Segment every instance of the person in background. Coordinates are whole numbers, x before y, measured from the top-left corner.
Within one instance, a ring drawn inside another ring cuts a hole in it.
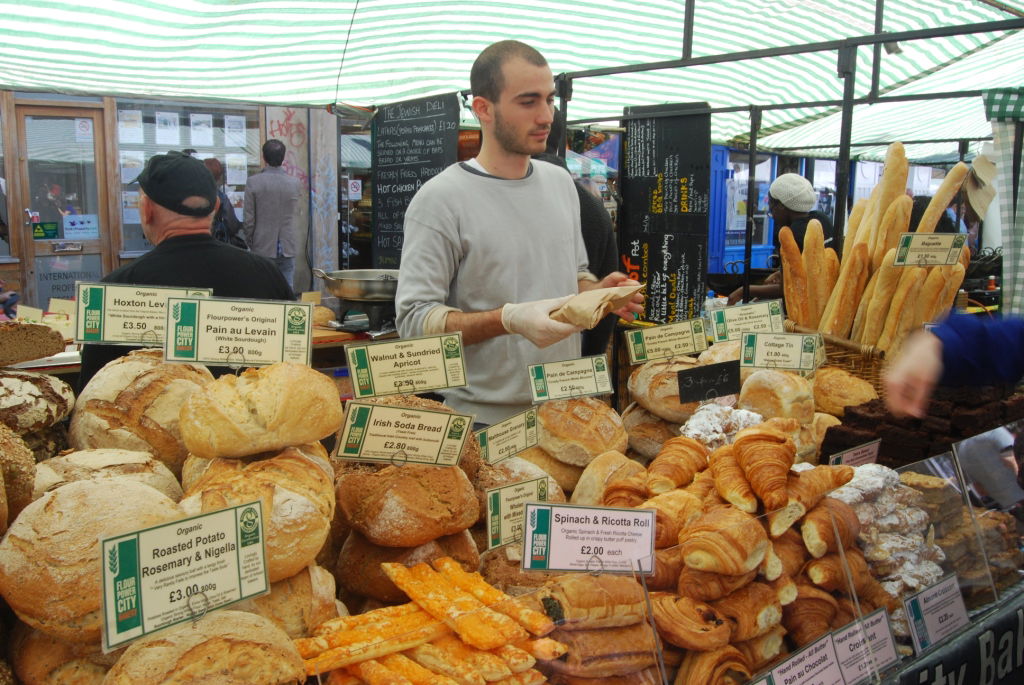
[[[544,151],[552,122],[555,85],[551,69],[539,51],[519,41],[507,40],[492,44],[481,52],[471,68],[472,108],[481,125],[482,143],[477,158],[450,166],[421,186],[405,213],[403,252],[396,299],[397,325],[402,338],[462,332],[468,385],[443,391],[446,402],[458,411],[475,414],[478,424],[492,424],[532,406],[528,365],[580,357],[579,328],[550,319],[550,313],[579,291],[636,283],[617,271],[600,280],[590,273],[580,227],[579,196],[566,170],[530,157]],[[641,308],[639,297],[616,313],[630,317]]]
[[[212,174],[201,161],[177,151],[149,158],[137,181],[139,188],[139,213],[144,235],[155,247],[143,256],[113,271],[101,280],[105,283],[182,287],[211,288],[215,297],[294,300],[291,288],[274,264],[265,258],[216,241],[211,234],[211,225],[218,206],[217,190]],[[83,344],[79,388],[83,388],[100,367],[132,350],[129,346]],[[216,375],[229,372],[228,368],[215,367],[210,370]]]
[[[926,209],[932,198],[931,196],[916,196],[913,198],[909,226],[909,231],[915,232]],[[937,221],[934,233],[956,233],[957,229],[953,220],[950,216],[948,210],[940,215]]]
[[[204,165],[209,169],[215,180],[219,202],[219,207],[214,217],[212,233],[216,239],[242,249],[249,250],[248,245],[245,239],[242,223],[236,216],[234,207],[223,189],[224,177],[224,168],[220,161],[212,157],[203,160]]]
[[[0,305],[6,318],[14,320],[17,316],[16,306],[19,300],[19,295],[15,292],[6,288],[6,282],[0,278]]]
[[[248,245],[253,252],[273,260],[289,285],[294,286],[294,263],[297,241],[297,222],[298,202],[302,189],[300,181],[289,175],[282,167],[286,153],[286,147],[279,139],[269,139],[263,144],[262,153],[266,165],[262,171],[250,177],[247,181],[244,200],[244,228]]]

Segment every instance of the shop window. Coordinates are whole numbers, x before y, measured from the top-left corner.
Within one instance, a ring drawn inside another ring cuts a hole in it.
[[[10,214],[9,189],[5,171],[5,154],[3,136],[0,133],[0,259],[10,256],[10,236],[12,218]],[[0,113],[0,132],[4,131],[5,122]]]

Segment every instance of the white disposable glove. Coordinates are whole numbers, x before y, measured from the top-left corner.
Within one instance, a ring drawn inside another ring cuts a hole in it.
[[[560,307],[573,296],[564,297],[504,305],[501,314],[501,321],[506,331],[523,336],[540,348],[546,347],[582,330],[573,325],[552,320],[549,316],[551,312]]]

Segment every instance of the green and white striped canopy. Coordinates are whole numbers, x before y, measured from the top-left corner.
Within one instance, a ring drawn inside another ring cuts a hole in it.
[[[497,40],[516,37],[542,50],[556,73],[675,60],[681,57],[685,4],[682,0],[127,0],[0,0],[0,89],[214,101],[319,106],[337,102],[368,106],[468,88],[468,69],[481,48]],[[574,79],[569,120],[606,117],[613,122],[624,106],[705,101],[716,107],[787,103],[841,98],[843,82],[837,78],[835,51],[682,68]],[[696,0],[692,55],[703,56],[845,38],[874,33],[875,0]],[[880,57],[880,93],[896,94],[1021,86],[1024,49],[1021,33],[1003,31],[900,43],[900,53]],[[980,98],[857,108],[854,141],[875,142],[910,136],[920,140],[989,135]],[[890,0],[885,3],[884,31],[896,32],[1024,17],[1024,0]],[[833,145],[839,140],[836,109],[820,107],[765,111],[761,135],[766,146]],[[743,142],[750,128],[746,112],[714,115],[713,138],[720,142]],[[858,49],[857,95],[865,95],[870,88],[872,48]]]

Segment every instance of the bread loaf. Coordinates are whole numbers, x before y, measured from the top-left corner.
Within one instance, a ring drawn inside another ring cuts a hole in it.
[[[325,326],[331,321],[335,319],[335,313],[328,307],[320,305],[314,305],[313,310],[313,324],[319,326]]]
[[[592,397],[585,397],[544,402],[538,409],[538,445],[557,460],[570,464],[584,467],[598,455],[610,450],[625,452],[628,445],[628,437],[619,415],[607,405]]]
[[[539,447],[535,446],[517,454],[518,457],[537,466],[553,477],[565,494],[571,493],[575,488],[583,471],[583,467],[567,464],[556,459]]]
[[[102,480],[116,477],[134,480],[153,487],[174,501],[180,500],[184,491],[169,469],[149,453],[115,449],[78,450],[43,462],[36,465],[33,498],[37,499],[47,492],[70,482],[87,479]]]
[[[516,457],[511,457],[493,465],[483,464],[479,469],[474,485],[479,506],[479,522],[486,522],[486,494],[487,490],[507,485],[540,478],[547,478],[545,501],[549,502],[562,503],[566,502],[566,496],[556,480],[542,469],[530,462]]]
[[[541,571],[522,571],[521,566],[521,550],[512,544],[484,553],[481,557],[481,574],[488,583],[509,595],[516,596],[534,592],[548,581],[558,576],[558,573]]]
[[[901,332],[905,332],[916,311],[916,301],[923,282],[926,276],[924,267],[905,267],[891,300],[885,322],[878,339],[875,344],[883,351],[895,350],[894,343],[900,336]]]
[[[865,213],[869,205],[869,198],[861,198],[855,202],[851,210],[847,224],[847,228],[842,247],[842,257],[846,258],[857,241],[859,229]]]
[[[254,614],[236,611],[216,611],[194,625],[190,621],[147,636],[131,644],[107,675],[104,685],[194,685],[200,683],[216,683],[220,685],[282,685],[306,682],[304,663],[291,639],[269,620]]]
[[[330,572],[312,563],[295,575],[272,583],[269,594],[253,598],[234,605],[232,609],[259,614],[270,621],[292,638],[311,636],[314,628],[324,622],[338,616],[338,610],[335,598],[335,580]]]
[[[138,349],[109,363],[96,373],[79,395],[71,421],[69,439],[73,449],[114,448],[150,452],[177,475],[187,454],[179,429],[179,412],[187,397],[214,378],[204,366],[163,362],[161,349]]]
[[[226,375],[207,385],[187,399],[180,413],[182,438],[189,452],[204,458],[245,456],[315,441],[337,432],[341,425],[343,416],[336,386],[323,374],[301,364],[282,362],[261,368],[247,370],[240,376]]]
[[[901,194],[887,208],[882,219],[881,229],[872,252],[872,270],[877,270],[888,250],[896,248],[901,234],[909,230],[910,217],[913,206],[913,200],[905,194]]]
[[[18,434],[23,434],[41,431],[65,419],[72,411],[75,401],[73,391],[69,385],[55,376],[36,372],[10,368],[0,369],[0,421]],[[0,324],[0,330],[4,329],[7,324]]]
[[[7,366],[22,362],[40,359],[61,353],[65,350],[65,342],[62,334],[46,325],[19,321],[5,321],[0,324],[0,366]]]
[[[919,233],[933,233],[940,217],[949,206],[965,180],[969,169],[968,165],[963,162],[959,162],[950,169],[937,190],[933,195],[920,219],[915,231]]]
[[[877,273],[876,285],[870,295],[870,299],[864,318],[864,323],[858,341],[868,345],[874,345],[881,334],[893,296],[903,273],[903,267],[894,267],[896,250],[892,249],[887,252],[883,258]]]
[[[661,418],[674,423],[683,424],[695,412],[699,402],[680,403],[679,398],[678,371],[692,369],[698,362],[692,357],[681,356],[660,360],[650,361],[636,368],[629,377],[628,386],[631,398],[642,406]]]
[[[573,504],[601,506],[606,485],[611,482],[627,478],[645,471],[644,467],[639,463],[616,451],[608,451],[595,458],[584,470],[570,499]]]
[[[32,500],[35,468],[35,459],[19,436],[4,425],[0,424],[0,489],[4,490],[3,503],[3,515],[0,519],[0,534]]]
[[[0,592],[19,617],[29,625],[61,639],[72,642],[99,642],[102,619],[100,552],[99,539],[175,520],[183,516],[182,510],[172,501],[151,487],[130,480],[113,478],[103,482],[89,480],[74,482],[47,493],[27,506],[0,542]]]
[[[37,463],[53,457],[69,448],[67,427],[65,423],[58,423],[48,428],[38,431],[22,434],[21,438],[33,453]]]
[[[656,663],[658,644],[653,630],[646,622],[626,626],[591,630],[556,630],[550,637],[567,645],[568,651],[564,657],[544,663],[552,670],[560,674],[591,678],[610,678],[644,670]]]
[[[811,423],[815,409],[812,385],[808,380],[794,373],[772,369],[759,369],[750,376],[741,388],[738,403],[739,408],[755,412],[766,419],[774,417],[788,417],[797,419],[801,424]]]
[[[848,337],[851,330],[859,302],[870,273],[870,260],[867,244],[861,243],[854,247],[848,259],[849,266],[845,263],[841,266],[840,274],[821,319],[819,329],[823,333],[844,337]]]
[[[547,582],[534,598],[543,604],[545,613],[564,631],[585,630],[632,625],[642,621],[645,614],[645,598],[641,586],[631,578],[625,576],[577,574],[563,574]]]
[[[813,382],[813,393],[816,411],[825,413],[840,417],[844,416],[846,407],[862,404],[878,397],[877,393],[872,385],[867,381],[857,377],[838,367],[823,367],[816,370]]]
[[[672,423],[658,417],[644,408],[639,404],[633,401],[624,411],[621,418],[628,437],[629,448],[642,458],[648,460],[653,459],[666,441],[679,435],[680,424]]]
[[[65,642],[19,622],[15,626],[8,646],[14,671],[22,685],[101,685],[108,670],[122,653],[123,648],[105,656],[97,645]]]
[[[828,284],[823,229],[820,222],[816,219],[812,219],[808,222],[803,241],[802,257],[804,271],[807,281],[808,305],[808,321],[806,325],[811,328],[817,328],[831,291]]]

